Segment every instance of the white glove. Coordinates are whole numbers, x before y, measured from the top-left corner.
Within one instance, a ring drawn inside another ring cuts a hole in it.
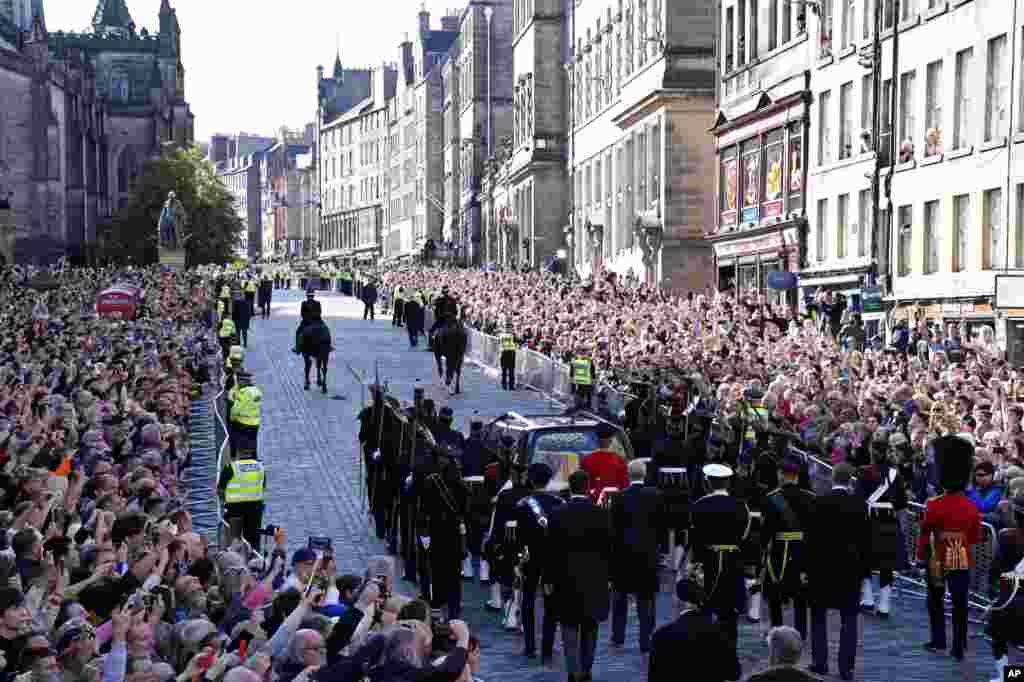
[[[413,476],[411,474],[406,477],[404,484],[406,489],[408,489],[412,487],[413,480]]]
[[[431,536],[420,536],[420,540],[425,550],[429,550],[431,542]]]
[[[371,459],[374,461],[379,461],[381,458],[381,454],[379,450],[375,450],[371,455]]]

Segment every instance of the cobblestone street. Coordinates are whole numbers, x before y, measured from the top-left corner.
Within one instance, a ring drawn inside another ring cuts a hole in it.
[[[268,322],[254,318],[245,362],[265,394],[259,450],[268,470],[268,509],[264,521],[285,527],[292,550],[313,534],[332,537],[341,572],[360,572],[366,558],[383,550],[372,533],[364,506],[356,440],[356,416],[364,402],[363,389],[354,372],[372,383],[376,364],[391,393],[404,401],[411,400],[415,385],[422,385],[440,407],[448,403],[455,412],[457,424],[468,432],[468,420],[477,412],[482,419],[512,410],[522,413],[555,412],[561,407],[529,391],[504,392],[497,386],[493,374],[468,365],[463,374],[463,394],[449,401],[437,380],[432,355],[421,349],[411,350],[404,330],[391,327],[390,319],[364,323],[361,302],[331,294],[319,294],[338,351],[332,356],[327,394],[303,390],[301,358],[291,353],[302,292],[274,291],[273,316]],[[886,623],[871,615],[861,618],[862,642],[855,679],[879,681],[988,680],[992,671],[991,646],[982,638],[971,639],[968,657],[962,664],[925,652],[920,645],[927,639],[927,618],[922,599],[905,594],[894,600],[894,616]],[[497,616],[483,610],[485,588],[466,582],[465,617],[484,643],[482,676],[487,682],[565,679],[557,649],[558,670],[547,670],[520,655],[522,637],[501,631]],[[637,648],[636,613],[632,613],[625,654],[611,654],[608,650],[607,622],[602,628],[593,679],[634,681],[646,675],[646,665]],[[739,636],[744,674],[767,665],[767,648],[762,641],[767,628],[767,613],[761,625],[742,624]],[[671,619],[671,595],[664,589],[657,603],[659,625]],[[830,668],[835,672],[839,630],[837,618],[831,628]],[[701,680],[696,660],[692,675],[680,670],[680,679]],[[401,583],[399,590],[411,592],[413,586]],[[810,644],[805,645],[805,659],[809,659]]]

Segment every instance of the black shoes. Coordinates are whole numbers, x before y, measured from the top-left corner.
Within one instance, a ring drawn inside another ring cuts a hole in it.
[[[928,642],[923,645],[924,649],[932,653],[944,653],[946,648],[944,644],[941,646],[932,642]]]

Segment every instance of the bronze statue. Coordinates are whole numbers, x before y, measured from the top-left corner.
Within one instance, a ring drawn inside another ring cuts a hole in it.
[[[159,247],[164,249],[173,251],[178,249],[180,244],[184,243],[185,239],[181,239],[179,233],[179,227],[185,223],[185,211],[181,202],[177,199],[174,191],[170,191],[160,214],[158,230]]]

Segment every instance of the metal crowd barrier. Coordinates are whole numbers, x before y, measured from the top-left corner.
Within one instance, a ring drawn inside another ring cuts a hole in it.
[[[530,388],[564,402],[572,402],[572,384],[570,367],[566,364],[529,348],[518,348],[516,360],[516,385]],[[469,338],[468,358],[478,364],[495,369],[499,368],[501,351],[498,337],[484,333],[467,326]],[[625,406],[634,396],[620,391],[609,385],[599,383],[595,395],[595,406],[604,416],[620,422],[624,419]],[[428,330],[434,323],[433,309],[427,308],[425,312],[425,325]]]
[[[983,610],[990,605],[989,592],[990,573],[997,544],[997,531],[990,523],[982,522],[982,539],[974,548],[975,566],[971,573],[969,601],[972,607]],[[907,509],[901,514],[900,519],[908,561],[914,562],[926,506],[916,502],[910,502]],[[809,462],[811,484],[817,494],[826,494],[831,488],[832,466],[816,457],[805,453]],[[921,579],[910,573],[899,575],[901,592],[920,597],[926,597],[927,578]]]

